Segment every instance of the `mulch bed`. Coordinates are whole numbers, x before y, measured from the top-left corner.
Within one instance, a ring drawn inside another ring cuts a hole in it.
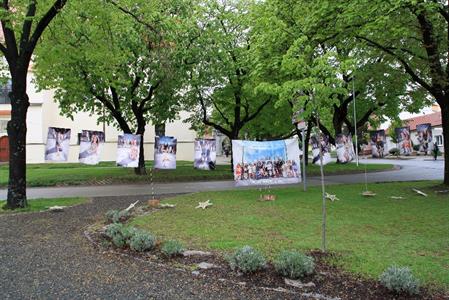
[[[189,272],[194,276],[203,276],[231,284],[271,290],[279,290],[291,295],[321,299],[449,299],[449,294],[437,289],[420,288],[420,294],[416,296],[395,294],[389,291],[376,280],[359,277],[344,271],[328,263],[329,259],[336,255],[315,250],[307,253],[315,259],[315,273],[301,279],[301,283],[306,284],[312,282],[312,287],[294,287],[286,284],[284,278],[276,273],[273,266],[269,263],[266,270],[247,275],[232,270],[223,256],[217,251],[208,256],[195,256],[167,258],[160,251],[160,244],[154,251],[139,253],[126,248],[118,249],[111,244],[99,228],[102,226],[97,224],[94,230],[85,231],[85,235],[102,251],[106,253],[111,252],[132,257],[136,259],[165,266],[171,268]],[[198,264],[203,262],[209,263],[217,266],[209,269],[199,269]],[[140,213],[150,213],[152,209],[140,209]]]

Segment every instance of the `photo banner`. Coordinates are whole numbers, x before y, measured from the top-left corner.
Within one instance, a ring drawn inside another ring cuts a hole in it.
[[[355,153],[351,135],[348,136],[343,134],[338,134],[336,137],[336,146],[337,158],[338,158],[337,162],[343,164],[348,163],[354,160],[355,158]]]
[[[323,157],[322,158],[323,165],[325,165],[331,162],[330,148],[329,139],[327,135],[320,134],[319,136],[315,135],[311,136],[310,141],[310,142],[312,146],[312,156],[313,156],[312,160],[313,164],[320,165],[321,162],[320,157],[320,146],[321,148]]]
[[[417,132],[416,134],[419,147],[419,152],[426,154],[431,154],[432,148],[432,138],[433,140],[432,133],[432,127],[430,123],[423,123],[425,124],[420,124],[416,126],[416,130]]]
[[[299,183],[301,180],[301,176],[298,141],[297,139],[286,139],[288,140],[268,141],[261,142],[240,140],[232,140],[234,177],[237,186],[264,185],[286,184]]]
[[[45,161],[67,161],[68,159],[70,144],[71,129],[63,128],[49,127],[48,131],[47,140],[45,151]]]
[[[141,135],[128,134],[118,135],[117,158],[117,166],[127,167],[132,168],[137,168],[139,164],[140,147],[141,139]]]
[[[194,151],[195,149],[194,158],[194,168],[199,169],[207,170],[211,170],[215,169],[216,159],[216,139],[196,139],[194,143]]]
[[[410,127],[398,127],[400,128],[395,128],[395,132],[398,148],[401,155],[405,155],[407,156],[411,154],[413,150],[412,145],[412,143],[410,133]]]
[[[385,157],[388,153],[388,150],[386,140],[385,130],[377,130],[379,131],[374,131],[370,132],[370,140],[371,138],[370,144],[371,142],[372,156],[374,158],[381,158]]]
[[[99,163],[101,154],[104,144],[105,139],[105,135],[103,131],[98,131],[82,130],[80,141],[80,145],[79,162],[85,164],[91,165],[95,165]]]
[[[173,137],[169,136],[155,136],[154,163],[154,168],[159,169],[176,169],[176,159],[177,143],[177,139]]]

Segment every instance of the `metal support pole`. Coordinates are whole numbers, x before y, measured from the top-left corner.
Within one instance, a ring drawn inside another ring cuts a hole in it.
[[[302,131],[302,136],[303,154],[303,177],[304,187],[304,191],[307,191],[306,174],[306,158],[305,137],[305,128],[303,128]]]
[[[356,108],[356,102],[355,89],[355,85],[354,80],[355,82],[355,77],[353,74],[353,80],[352,78],[353,86],[353,102],[354,118],[354,122],[355,140],[355,144],[356,158],[356,162],[357,166],[359,166],[359,162],[358,143],[357,127]]]

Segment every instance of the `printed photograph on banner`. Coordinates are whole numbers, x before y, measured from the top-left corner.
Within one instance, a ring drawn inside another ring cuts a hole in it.
[[[340,134],[336,136],[336,145],[337,159],[337,163],[348,163],[355,159],[355,153],[351,135],[348,136],[343,134]]]
[[[322,134],[318,136],[316,135],[311,136],[310,141],[311,146],[312,144],[312,163],[315,164],[320,165],[320,147],[321,149],[323,158],[322,159],[323,165],[325,165],[331,162],[330,147],[328,136]]]
[[[133,168],[138,167],[139,162],[140,148],[141,136],[132,134],[124,134],[118,136],[117,157],[116,162],[118,166]]]
[[[379,131],[374,131],[370,132],[370,141],[372,152],[372,157],[375,158],[381,158],[385,157],[388,153],[388,149],[387,148],[385,130],[377,130]]]
[[[410,133],[410,127],[398,127],[400,128],[395,128],[395,132],[398,148],[401,155],[405,155],[407,156],[411,154],[413,150],[412,145],[412,143]]]
[[[425,154],[430,154],[432,150],[432,127],[430,123],[424,123],[426,124],[421,124],[416,126],[416,133],[417,139],[419,146],[419,152]]]
[[[154,160],[154,168],[159,169],[176,169],[176,159],[177,143],[177,139],[173,137],[169,136],[160,136],[162,137],[157,136],[155,139]]]
[[[79,162],[85,164],[94,165],[98,164],[100,160],[100,156],[103,148],[105,137],[104,132],[98,131],[82,130],[80,141],[80,145]]]
[[[194,161],[194,168],[198,169],[209,170],[214,170],[216,162],[216,139],[196,139],[194,143],[194,151],[195,149],[194,156],[195,154]]]
[[[63,128],[49,127],[48,131],[47,140],[45,151],[45,161],[67,161],[68,159],[70,144],[71,129]]]
[[[297,183],[301,181],[298,139],[286,139],[288,140],[268,141],[261,142],[238,140],[232,140],[234,177],[237,186],[262,185],[284,184]]]

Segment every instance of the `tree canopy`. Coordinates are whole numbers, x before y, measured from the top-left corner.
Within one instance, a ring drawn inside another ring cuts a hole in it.
[[[184,78],[182,59],[183,43],[182,36],[188,7],[184,1],[171,2],[155,1],[145,4],[142,9],[133,0],[100,4],[98,3],[82,4],[74,2],[70,3],[57,22],[53,24],[44,38],[47,42],[38,49],[36,66],[38,83],[41,88],[55,88],[55,96],[63,113],[71,118],[77,111],[85,111],[99,114],[98,122],[104,121],[113,124],[126,133],[144,134],[146,125],[149,121],[156,125],[175,118],[179,108],[177,96]],[[143,151],[141,151],[140,168],[144,167]],[[109,110],[107,114],[100,113],[104,109]]]

